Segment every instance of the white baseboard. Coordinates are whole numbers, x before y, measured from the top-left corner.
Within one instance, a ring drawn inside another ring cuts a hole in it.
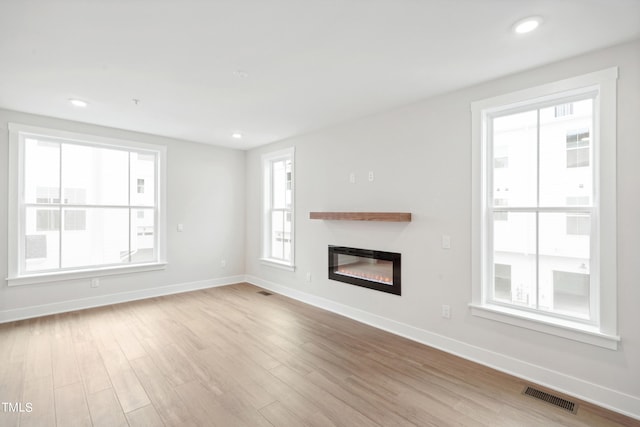
[[[636,419],[640,420],[640,398],[592,383],[543,367],[531,364],[514,358],[440,335],[406,324],[291,288],[248,275],[246,281],[274,292],[335,313],[446,352],[497,370],[597,405]]]
[[[54,303],[0,311],[0,323],[3,323],[48,315],[96,307],[167,295],[227,285],[246,281],[244,275],[226,277],[171,285],[146,289],[99,296],[65,301]]]

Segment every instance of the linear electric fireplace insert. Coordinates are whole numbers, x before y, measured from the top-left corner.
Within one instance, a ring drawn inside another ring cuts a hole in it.
[[[329,245],[328,249],[329,261],[329,279],[347,283],[397,295],[401,295],[401,254],[396,253]]]

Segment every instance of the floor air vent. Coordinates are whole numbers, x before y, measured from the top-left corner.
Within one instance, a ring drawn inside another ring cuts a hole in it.
[[[548,393],[528,386],[524,389],[523,394],[544,401],[560,408],[566,410],[575,414],[577,413],[578,405],[575,403],[570,401]]]
[[[259,291],[256,293],[258,293],[265,296],[269,296],[273,295],[272,293],[265,291]]]

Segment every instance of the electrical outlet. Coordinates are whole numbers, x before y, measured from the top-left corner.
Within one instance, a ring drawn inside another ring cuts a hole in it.
[[[441,244],[442,249],[451,249],[451,237],[447,235],[442,235],[442,239]]]
[[[224,268],[226,267],[227,263],[228,262],[224,259],[223,258],[220,262],[221,267]]]
[[[441,316],[446,319],[450,319],[451,315],[451,309],[449,305],[442,305],[442,311]]]
[[[100,284],[99,278],[92,278],[91,281],[91,288],[97,288],[101,285]]]
[[[349,181],[351,184],[355,184],[356,182],[356,176],[355,172],[351,172],[349,176]]]
[[[375,181],[374,180],[374,173],[373,171],[369,171],[368,174],[368,180],[371,182]]]
[[[312,276],[310,272],[307,272],[306,275],[306,280],[307,282],[311,282],[312,278]]]

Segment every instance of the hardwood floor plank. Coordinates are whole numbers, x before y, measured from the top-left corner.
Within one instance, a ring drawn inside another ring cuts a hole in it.
[[[285,366],[280,366],[272,370],[272,373],[308,400],[313,400],[323,413],[337,426],[353,427],[360,426],[380,426],[382,425],[354,409],[334,396],[318,387],[305,377],[299,375]]]
[[[197,353],[195,358],[198,364],[207,375],[201,382],[206,383],[211,389],[219,394],[226,392],[234,392],[238,393],[242,391],[245,400],[249,402],[254,409],[259,409],[275,401],[277,398],[265,388],[259,379],[268,374],[268,371],[257,365],[252,361],[238,357],[231,358],[215,348],[211,348]]]
[[[72,339],[70,334],[58,335],[52,339],[51,345],[52,369],[55,389],[82,381],[76,358]]]
[[[92,423],[85,396],[82,383],[77,382],[61,387],[55,388],[54,392],[55,396],[55,404],[56,420],[57,426],[81,427],[86,426],[91,427]]]
[[[314,372],[306,376],[306,379],[311,382],[316,386],[324,390],[342,401],[359,412],[368,416],[384,426],[390,425],[397,426],[414,426],[418,425],[410,421],[394,411],[397,406],[396,404],[389,404],[390,400],[387,398],[374,399],[370,396],[365,397],[352,393],[352,389],[346,384],[334,377],[328,377],[318,372]]]
[[[124,412],[127,413],[150,404],[150,401],[143,386],[140,383],[137,377],[132,369],[128,369],[124,370],[121,370],[110,376],[115,392]]]
[[[146,351],[160,370],[167,378],[170,383],[175,386],[196,380],[199,378],[195,368],[189,357],[175,344],[165,345],[159,344],[153,341],[148,340],[143,344]]]
[[[145,356],[131,361],[131,365],[149,397],[159,416],[167,426],[185,426],[194,425],[195,421],[191,415],[186,409],[173,387],[157,367],[149,356]]]
[[[159,427],[165,425],[159,416],[155,409],[153,405],[148,405],[138,409],[127,414],[128,425],[131,427]],[[177,423],[176,426],[180,426]]]
[[[279,401],[286,409],[297,417],[305,421],[306,424],[314,425],[321,421],[323,425],[333,426],[334,424],[329,419],[324,416],[320,416],[321,410],[316,404],[314,400],[303,396],[295,390],[287,385],[278,378],[269,373],[270,378],[260,379],[264,381],[263,386],[273,395],[278,397]]]
[[[140,342],[138,340],[128,328],[124,329],[121,329],[117,335],[117,340],[125,356],[129,361],[134,360],[138,358],[146,356],[147,354]]]
[[[91,394],[107,389],[112,388],[112,384],[99,352],[92,341],[84,341],[86,342],[76,343],[75,346],[76,354],[80,370],[86,393]]]
[[[183,404],[186,406],[198,425],[207,425],[224,427],[229,426],[234,426],[241,427],[245,426],[249,427],[252,425],[242,421],[237,415],[224,408],[220,403],[218,397],[196,380],[176,387],[176,391],[182,400]]]
[[[8,358],[3,360],[10,363],[17,362],[24,360],[30,338],[30,328],[27,320],[16,322],[12,332],[13,338],[12,344],[9,348],[9,353]]]
[[[0,401],[4,403],[0,408],[0,425],[5,426],[11,426],[18,425],[20,414],[19,412],[15,412],[7,407],[10,404],[16,406],[16,404],[27,403],[22,401],[24,382],[24,361],[16,361],[0,364]]]
[[[94,427],[127,427],[128,425],[121,407],[112,389],[107,389],[93,393],[87,395],[87,401],[92,421]]]
[[[260,409],[260,413],[275,427],[281,427],[300,426],[302,427],[310,425],[290,411],[283,405],[278,400]]]
[[[44,377],[53,377],[52,364],[51,345],[49,335],[32,333],[29,337],[28,347],[24,357],[25,369],[25,381],[35,380]]]
[[[33,378],[25,381],[23,395],[21,400],[24,404],[31,403],[31,412],[24,412],[20,414],[20,426],[25,427],[38,426],[40,427],[56,425],[54,396],[53,379],[51,375],[47,375]]]

